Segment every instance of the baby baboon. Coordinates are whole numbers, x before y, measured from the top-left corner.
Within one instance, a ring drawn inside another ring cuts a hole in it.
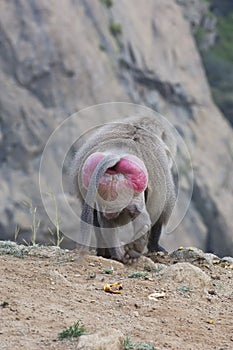
[[[94,225],[97,242],[97,254],[124,262],[131,262],[142,254],[147,247],[150,252],[162,249],[158,243],[162,228],[168,221],[174,207],[176,196],[171,170],[176,150],[176,143],[168,123],[161,118],[151,117],[130,117],[118,122],[111,123],[100,127],[76,153],[73,165],[74,182],[77,196],[82,203],[81,228],[82,246],[89,246],[91,239],[90,227]]]

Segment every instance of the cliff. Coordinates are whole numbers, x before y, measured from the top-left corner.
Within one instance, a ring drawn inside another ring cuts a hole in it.
[[[148,106],[156,110],[168,118],[176,127],[185,140],[191,154],[194,171],[194,190],[189,212],[174,234],[164,237],[164,245],[171,250],[179,245],[194,245],[221,255],[233,254],[233,238],[232,210],[233,204],[231,173],[233,169],[233,133],[230,126],[213,102],[208,84],[189,24],[180,7],[175,0],[136,0],[100,1],[96,0],[62,1],[58,2],[54,0],[35,2],[26,0],[10,1],[3,0],[0,4],[0,170],[1,181],[0,234],[1,239],[13,238],[15,230],[20,227],[18,238],[29,240],[31,233],[31,215],[21,202],[30,200],[36,208],[41,208],[38,180],[39,165],[42,152],[49,136],[59,123],[73,113],[85,107],[105,102],[116,101],[131,102]],[[41,216],[40,235],[48,232],[47,217]],[[60,149],[54,149],[55,160]],[[185,186],[182,190],[185,197],[186,191]]]

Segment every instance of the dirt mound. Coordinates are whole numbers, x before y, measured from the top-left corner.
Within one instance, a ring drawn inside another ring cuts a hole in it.
[[[0,242],[1,273],[0,278],[0,349],[20,350],[25,349],[123,349],[206,349],[232,349],[233,345],[232,327],[233,277],[233,267],[230,262],[215,258],[194,249],[183,249],[184,254],[177,253],[168,255],[157,253],[149,257],[143,257],[133,266],[125,266],[118,262],[90,255],[79,261],[76,253],[63,250],[56,247],[31,247],[19,246],[10,242]],[[78,338],[66,338],[60,341],[58,334],[75,324],[78,320],[84,325],[86,334]],[[103,286],[118,281],[122,286],[118,294],[105,292]]]

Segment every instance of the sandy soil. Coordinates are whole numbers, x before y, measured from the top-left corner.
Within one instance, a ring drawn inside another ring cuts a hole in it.
[[[193,270],[194,274],[190,276],[190,264],[184,264],[182,268],[184,273],[187,266],[190,279],[184,278],[178,272],[174,273],[172,269],[178,263],[169,257],[156,254],[152,257],[156,264],[146,257],[141,258],[134,266],[124,266],[117,262],[93,256],[87,256],[81,261],[77,260],[75,252],[67,252],[55,247],[25,249],[20,246],[11,246],[6,243],[0,251],[0,349],[14,350],[29,349],[77,349],[79,339],[63,340],[58,340],[58,333],[74,324],[77,320],[81,320],[89,334],[105,330],[108,335],[115,329],[122,333],[123,339],[128,335],[133,342],[153,342],[156,349],[219,349],[233,349],[233,272],[232,265],[226,264],[213,264],[195,263],[201,269]],[[121,282],[123,287],[122,294],[114,294],[106,293],[103,289],[104,285],[113,282]],[[147,297],[155,291],[164,293],[164,297],[152,300]],[[141,277],[129,278],[134,272],[142,272]],[[107,274],[110,268],[114,269],[112,274]]]

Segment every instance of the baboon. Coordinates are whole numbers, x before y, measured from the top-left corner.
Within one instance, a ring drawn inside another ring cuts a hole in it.
[[[82,246],[89,246],[91,233],[90,228],[94,226],[97,243],[97,254],[126,263],[132,262],[143,254],[147,248],[149,252],[162,250],[158,243],[163,225],[166,225],[171,214],[176,200],[175,188],[171,170],[176,152],[176,142],[169,123],[161,117],[138,117],[127,117],[124,120],[103,125],[95,132],[89,138],[78,150],[73,160],[73,176],[76,194],[82,204],[81,227]]]

